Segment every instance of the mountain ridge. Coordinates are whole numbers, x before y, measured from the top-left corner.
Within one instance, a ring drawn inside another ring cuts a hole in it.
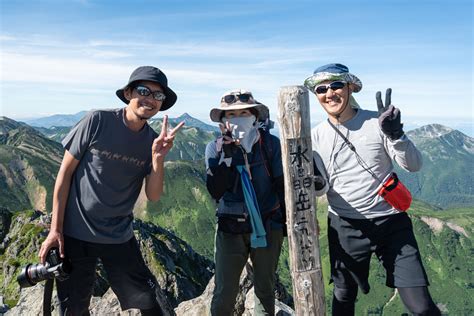
[[[409,132],[407,132],[407,136],[413,141],[423,157],[423,165],[420,171],[413,173],[407,172],[396,166],[396,170],[399,175],[402,182],[406,184],[415,198],[425,201],[432,205],[444,208],[451,207],[474,206],[474,187],[473,189],[474,177],[472,171],[474,164],[474,139],[459,131],[437,124],[430,124]]]
[[[144,199],[138,202],[134,211],[136,217],[159,225],[188,243],[194,250],[212,260],[215,223],[215,203],[206,191],[205,172],[202,149],[205,143],[216,136],[213,132],[205,132],[195,127],[182,129],[182,147],[176,146],[176,160],[166,162],[164,195],[159,202],[149,202]],[[443,305],[445,310],[455,315],[474,312],[474,308],[468,298],[472,296],[474,285],[472,270],[472,243],[473,205],[458,210],[442,209],[439,202],[434,206],[414,200],[410,214],[426,266],[433,284],[432,291],[436,301]],[[42,214],[47,213],[55,177],[63,151],[61,145],[48,139],[24,124],[2,119],[0,123],[0,130],[5,142],[0,144],[0,205],[5,205],[5,201],[18,213],[28,213],[31,208],[42,210]],[[472,157],[460,145],[470,146],[462,133],[436,131],[437,127],[427,135],[417,140],[415,134],[411,135],[422,151],[432,155],[433,161],[425,157],[426,174],[418,174],[416,180],[423,184],[422,189],[431,188],[430,195],[423,198],[431,202],[444,192],[455,201],[464,198],[469,203],[472,194],[461,192],[458,181],[467,186],[470,179],[465,167],[471,160],[460,162],[455,160]],[[404,309],[398,296],[384,285],[383,270],[374,259],[371,276],[373,290],[369,296],[360,295],[357,314],[384,314],[391,315],[404,313]],[[0,225],[18,225],[19,235],[27,236],[33,241],[35,236],[44,236],[26,220],[0,215]],[[321,229],[320,244],[323,256],[323,271],[329,271],[327,251],[325,206],[323,202],[318,207],[317,213]],[[282,281],[288,288],[291,284],[288,265],[288,247],[284,246],[279,266],[279,273]],[[23,260],[37,260],[20,254],[13,256],[16,260],[2,260],[4,272],[16,266],[23,264]],[[433,155],[439,152],[449,151],[456,147],[462,152],[449,155]],[[0,242],[0,257],[5,253],[6,237]],[[163,267],[150,262],[153,269],[172,269],[172,265]],[[454,183],[445,178],[443,172],[456,178]],[[326,287],[326,296],[329,304],[331,287]],[[5,196],[18,196],[15,201],[6,201]],[[161,122],[150,123],[159,130]],[[186,155],[195,160],[181,160]],[[39,246],[39,242],[33,242],[32,248]],[[0,228],[0,235],[4,235],[6,230]],[[432,167],[440,161],[444,164]],[[39,203],[40,197],[44,203]]]
[[[24,122],[30,126],[39,127],[44,127],[48,128],[54,126],[72,126],[76,124],[88,111],[81,111],[74,114],[56,114],[49,116],[26,120]]]
[[[407,132],[407,134],[413,134],[413,132],[411,131],[418,131],[418,137],[425,137],[430,138],[439,137],[446,134],[451,132],[455,130],[451,128],[440,124],[434,123],[432,124],[424,125],[418,128],[412,130]]]
[[[202,293],[211,278],[214,266],[212,262],[196,252],[184,241],[177,237],[172,233],[158,226],[135,219],[133,223],[133,229],[145,261],[156,278],[160,286],[160,294],[171,306],[176,307],[180,302],[191,299]],[[11,225],[6,229],[7,235],[2,241],[0,251],[1,264],[0,269],[0,281],[3,285],[1,294],[5,295],[10,304],[14,303],[19,297],[19,286],[16,281],[16,277],[20,272],[20,268],[29,263],[38,262],[37,254],[40,246],[46,235],[50,222],[50,217],[40,212],[29,210],[11,214]],[[98,265],[94,289],[94,296],[102,296],[108,288],[108,284],[102,266]]]
[[[415,197],[438,207],[450,207],[474,205],[474,189],[472,185],[474,181],[472,173],[467,171],[472,169],[474,162],[474,139],[461,132],[439,124],[430,124],[407,132],[407,136],[413,141],[422,153],[424,164],[420,172],[409,173],[396,166],[396,171]],[[34,156],[43,160],[49,156],[48,149],[56,154],[50,156],[52,160],[56,164],[60,162],[63,150],[59,144],[44,140],[42,136],[46,134],[49,138],[60,142],[70,129],[55,127],[49,129],[41,128],[33,128],[25,123],[15,121],[5,117],[0,118],[0,145],[2,145],[3,158],[0,156],[4,163],[0,169],[12,169],[13,165],[22,166],[26,159],[14,159],[15,163],[11,164],[7,163],[8,158],[22,150],[26,152],[30,157]],[[167,158],[169,160],[190,160],[197,161],[203,159],[206,145],[217,137],[217,132],[203,130],[199,127],[185,125],[178,134],[175,144]],[[199,125],[199,120],[193,118],[186,113],[176,119],[170,120],[171,126],[182,120],[195,120],[192,124]],[[150,126],[159,133],[161,129],[161,119],[150,120]],[[0,182],[3,180],[0,171]]]
[[[83,118],[88,111],[81,111],[74,114],[55,114],[50,116],[27,120],[23,121],[23,123],[36,128],[44,129],[71,127],[73,126]],[[197,127],[205,131],[210,132],[214,132],[219,131],[218,126],[210,125],[190,115],[190,114],[186,112],[175,118],[169,118],[169,122],[176,124],[184,120],[188,126],[192,126]],[[150,123],[156,120],[163,120],[160,118],[150,118]]]
[[[63,151],[62,146],[58,143],[45,137],[33,128],[24,123],[20,123],[6,118],[0,118],[0,206],[21,209],[25,209],[33,207],[45,211],[51,208],[52,200],[52,192],[54,185],[54,180],[58,170],[61,160]]]

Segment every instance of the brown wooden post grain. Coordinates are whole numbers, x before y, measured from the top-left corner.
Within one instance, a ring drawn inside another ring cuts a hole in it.
[[[325,315],[324,287],[322,273],[319,247],[318,228],[316,221],[316,197],[314,189],[312,153],[310,126],[310,114],[308,90],[302,86],[288,86],[281,88],[278,98],[280,131],[282,158],[285,182],[285,197],[287,212],[287,218],[290,266],[292,278],[294,300],[296,315]]]

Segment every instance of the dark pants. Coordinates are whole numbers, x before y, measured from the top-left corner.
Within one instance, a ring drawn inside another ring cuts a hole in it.
[[[371,219],[355,219],[345,218],[329,213],[328,224],[328,233],[331,267],[331,279],[335,284],[333,299],[333,315],[353,315],[355,302],[359,287],[365,295],[370,289],[368,281],[370,261],[374,252],[386,271],[386,285],[398,289],[403,302],[408,309],[416,315],[439,315],[439,311],[432,301],[427,288],[429,284],[426,273],[423,266],[410,219],[406,213],[392,215]]]
[[[438,316],[442,315],[440,311],[433,301],[427,287],[423,286],[424,287],[415,287],[397,288],[398,292],[403,303],[407,309],[412,315],[419,316]],[[357,287],[347,288],[341,288],[335,286],[333,295],[332,308],[332,316],[350,316],[355,314],[355,305],[358,289]]]
[[[264,248],[250,248],[250,234],[233,234],[217,231],[216,235],[215,250],[215,258],[216,264],[215,271],[215,287],[211,304],[211,314],[214,316],[228,316],[232,314],[239,289],[239,282],[240,276],[249,256],[253,264],[254,276],[255,302],[254,315],[273,315],[275,307],[274,289],[275,285],[275,274],[281,249],[283,238],[283,231],[281,229],[271,231],[270,243],[268,247]]]
[[[158,285],[155,278],[146,265],[143,259],[136,238],[132,237],[129,241],[121,244],[100,244],[87,242],[65,236],[65,254],[71,260],[72,272],[68,280],[56,282],[61,315],[89,315],[88,309],[92,294],[97,262],[100,259],[107,274],[107,278],[111,287],[118,299],[123,310],[134,308],[145,310],[155,310],[159,307],[156,298],[155,289]]]

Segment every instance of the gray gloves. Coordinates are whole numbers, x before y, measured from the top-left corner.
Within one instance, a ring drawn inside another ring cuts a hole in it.
[[[400,138],[404,135],[403,126],[401,122],[401,117],[400,110],[391,104],[391,88],[386,89],[385,103],[385,107],[381,99],[381,93],[379,90],[376,94],[376,98],[379,118],[378,117],[380,127],[383,133],[388,136],[392,140],[396,140]]]
[[[318,191],[322,190],[326,185],[326,181],[321,172],[318,168],[315,159],[313,159],[314,176],[313,180],[314,179],[315,190]]]

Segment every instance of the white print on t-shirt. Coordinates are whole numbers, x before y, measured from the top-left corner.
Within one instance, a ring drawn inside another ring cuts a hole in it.
[[[136,158],[116,153],[113,153],[109,151],[105,150],[100,150],[95,148],[91,148],[90,151],[93,154],[106,159],[111,160],[121,161],[125,163],[133,164],[140,168],[144,166],[146,162],[146,161]]]

